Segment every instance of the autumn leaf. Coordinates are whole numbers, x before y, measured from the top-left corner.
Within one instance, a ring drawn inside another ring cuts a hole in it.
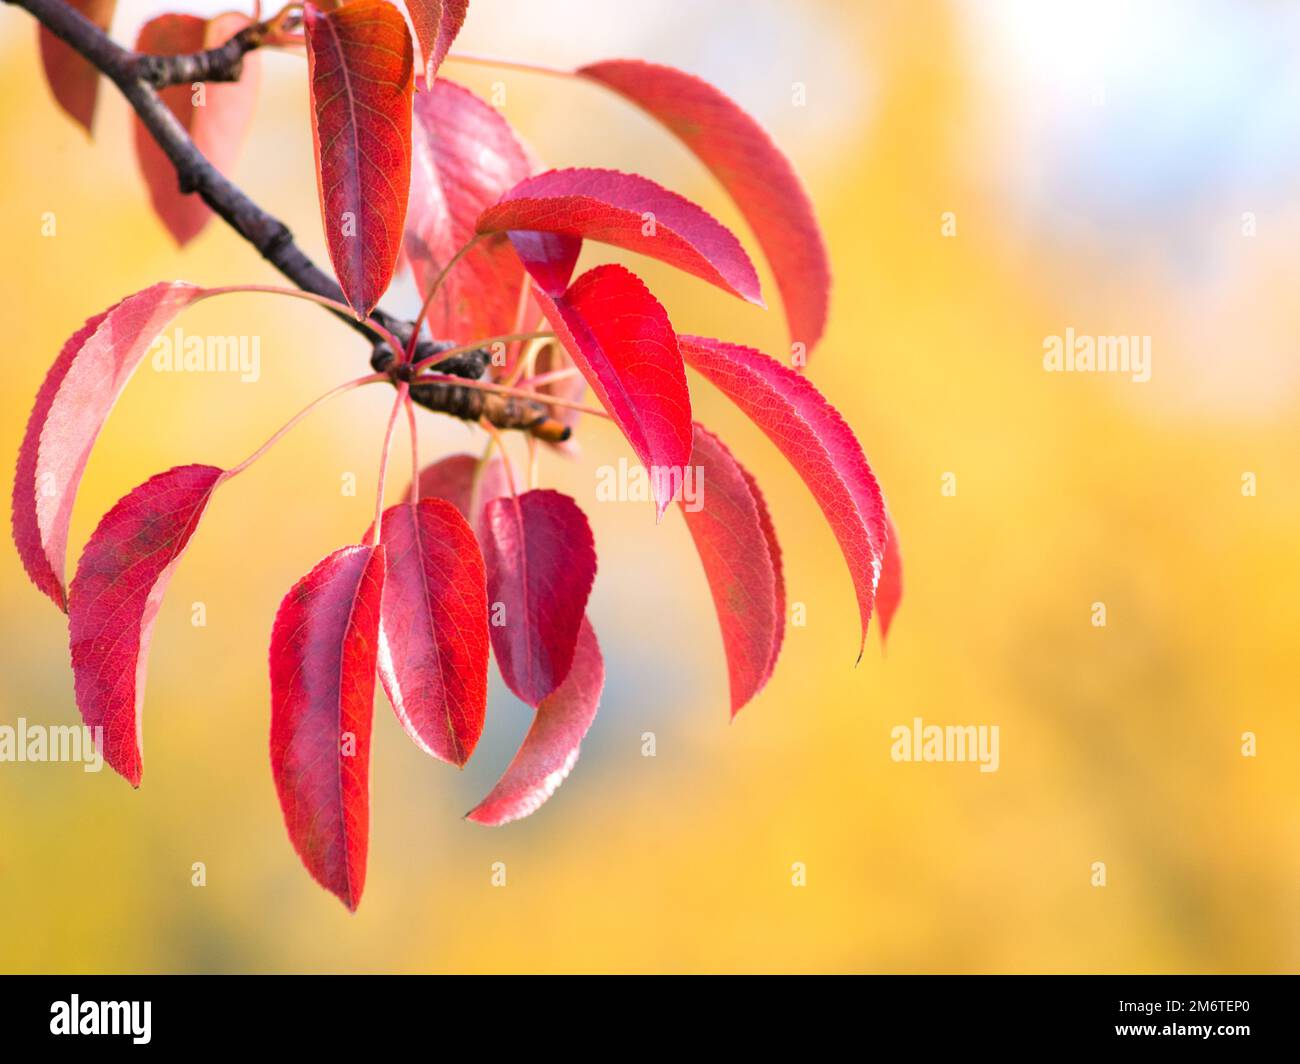
[[[410,182],[413,55],[409,32],[399,10],[385,0],[355,0],[325,13],[309,2],[304,7],[313,136],[322,219],[331,260],[347,301],[359,317],[367,316],[389,286],[399,255]]]
[[[491,640],[500,672],[508,687],[527,704],[537,706],[563,682],[572,664],[577,638],[596,571],[594,544],[588,520],[571,498],[553,490],[532,490],[517,496],[507,495],[490,500],[484,507],[478,522],[478,534],[486,568]]]
[[[509,232],[522,261],[544,292],[553,297],[561,295],[569,283],[583,238],[650,255],[751,302],[763,306],[757,274],[739,242],[727,229],[691,201],[639,175],[599,169],[581,168],[549,171],[524,180],[480,216],[476,226],[480,233]]]
[[[387,696],[408,736],[425,752],[450,764],[463,765],[469,758],[481,734],[486,714],[489,645],[488,610],[484,564],[474,531],[453,504],[439,498],[424,498],[417,504],[403,503],[389,508],[382,516],[380,539],[388,560],[381,613],[378,671]]]
[[[660,518],[676,494],[691,453],[692,429],[690,397],[677,339],[662,307],[633,273],[610,263],[585,272],[563,295],[553,298],[538,293],[539,302],[561,342],[645,466]]]
[[[866,636],[888,536],[883,498],[860,444],[839,413],[807,379],[756,350],[715,340],[683,335],[679,339],[683,358],[729,397],[777,445],[813,493],[839,543],[855,586],[861,622],[860,658]]]
[[[160,96],[199,149],[224,175],[232,169],[252,119],[262,67],[258,55],[245,55],[240,80],[228,83],[212,82],[198,86],[178,85],[160,89]],[[179,188],[175,167],[137,116],[134,120],[136,152],[155,212],[180,246],[197,236],[213,215],[210,209],[198,195],[183,193]],[[164,14],[144,24],[135,46],[140,53],[167,55],[191,53],[221,45],[251,22],[245,15],[231,13],[208,20],[181,14]]]
[[[903,577],[901,556],[897,531],[891,516],[887,512],[886,517],[888,539],[884,555],[880,578],[876,593],[876,610],[879,618],[882,647],[886,641],[893,618],[901,601],[903,590]]]
[[[413,25],[421,59],[420,69],[424,87],[432,85],[438,70],[451,47],[465,20],[468,9],[468,0],[405,0],[405,5]]]
[[[169,581],[224,471],[209,465],[179,466],[150,479],[123,498],[104,516],[85,547],[68,598],[70,645],[77,704],[87,728],[102,730],[102,754],[109,765],[137,788],[142,777],[141,709],[153,626]]]
[[[84,128],[88,136],[92,131],[100,78],[99,72],[91,63],[43,25],[38,30],[39,47],[46,80],[57,103],[71,118]],[[102,30],[108,31],[114,15],[116,0],[64,0],[74,9]]]
[[[720,90],[699,78],[667,66],[636,60],[612,60],[582,67],[575,73],[615,91],[653,116],[682,141],[714,174],[742,213],[763,250],[781,292],[792,342],[811,352],[823,335],[826,323],[830,282],[829,256],[810,201],[793,166],[760,125]]]
[[[282,602],[276,616],[270,643],[270,673],[272,700],[270,746],[272,772],[290,838],[305,866],[315,879],[355,912],[364,888],[369,826],[369,759],[382,597],[386,562],[384,546],[350,546],[332,553],[296,584]]]
[[[530,815],[550,797],[568,775],[578,758],[581,744],[595,717],[604,683],[604,667],[598,642],[589,622],[583,617],[571,668],[563,683],[538,705],[534,721],[514,758],[494,788],[483,801],[467,814],[467,819],[483,825],[496,826]]]
[[[20,449],[13,491],[13,536],[28,576],[61,609],[65,609],[65,572],[68,531],[76,495],[89,455],[108,415],[131,376],[159,332],[179,311],[205,294],[205,290],[183,282],[164,282],[138,292],[91,319],[67,341],[41,386]]]
[[[768,509],[754,482],[720,439],[696,423],[690,473],[695,477],[693,500],[679,499],[679,505],[695,544],[709,584],[722,633],[730,681],[732,717],[757,694],[771,675],[784,631],[784,588],[780,554]]]
[[[478,215],[533,171],[533,163],[500,113],[461,86],[439,78],[430,91],[417,95],[414,105],[411,193],[403,249],[420,293],[427,293],[458,250],[474,237]],[[428,310],[427,323],[433,337],[465,341],[513,332],[524,271],[505,234],[481,238],[448,273]]]

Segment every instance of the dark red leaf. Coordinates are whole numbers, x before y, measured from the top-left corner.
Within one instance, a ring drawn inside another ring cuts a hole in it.
[[[876,593],[876,609],[879,620],[882,646],[886,641],[893,617],[901,601],[903,590],[903,577],[901,557],[896,528],[891,517],[886,514],[888,542],[887,540],[880,578]]]
[[[681,336],[680,343],[684,359],[730,397],[779,447],[811,490],[837,538],[855,584],[862,628],[859,658],[872,612],[888,535],[883,498],[858,440],[840,415],[808,380],[771,358],[753,349],[692,336]]]
[[[68,595],[71,656],[77,703],[87,728],[103,728],[102,752],[108,764],[136,787],[142,776],[141,713],[153,625],[171,577],[224,471],[211,466],[191,465],[171,469],[148,480],[123,498],[105,515],[87,543]]]
[[[90,62],[42,25],[38,32],[42,62],[47,82],[58,105],[90,134],[96,107],[99,83],[99,72]],[[105,32],[109,30],[117,0],[65,0],[69,5]]]
[[[310,874],[355,912],[364,887],[369,825],[369,758],[385,560],[384,546],[345,547],[328,556],[290,590],[277,611],[269,648],[272,703],[270,746],[272,772],[291,841]]]
[[[781,291],[792,341],[802,343],[810,353],[824,333],[831,276],[827,251],[809,199],[792,165],[759,124],[722,92],[701,79],[670,67],[636,60],[612,60],[583,67],[576,72],[611,89],[645,110],[673,132],[715,175],[741,211],[763,250]]]
[[[428,754],[458,766],[467,762],[481,734],[486,714],[489,644],[487,599],[483,559],[473,530],[453,504],[438,498],[423,498],[418,504],[403,503],[386,510],[381,521],[381,539],[387,559],[380,628],[379,676],[397,717],[414,742]]]
[[[456,454],[440,459],[421,470],[419,477],[419,494],[421,498],[430,497],[447,501],[454,505],[463,517],[469,518],[475,472],[479,464],[479,459],[470,454]]]
[[[569,671],[596,568],[593,537],[587,519],[572,499],[553,490],[532,490],[517,496],[503,495],[485,504],[477,529],[486,567],[491,637],[499,669],[508,687],[522,700],[535,707],[562,683]]]
[[[13,536],[29,578],[61,608],[65,608],[64,578],[66,546],[73,505],[87,460],[108,413],[158,333],[180,310],[205,294],[203,289],[181,282],[160,283],[131,296],[93,318],[67,341],[43,382],[29,420],[19,454],[13,492]]]
[[[776,535],[774,524],[764,498],[754,477],[743,467],[739,467],[748,485],[758,513],[775,579],[777,624],[767,668],[761,679],[759,686],[760,691],[772,675],[783,643],[785,631],[786,603],[782,553]]]
[[[411,194],[403,247],[419,291],[427,294],[450,259],[474,235],[477,216],[533,170],[532,162],[499,112],[460,86],[439,78],[431,90],[415,97]],[[514,332],[520,289],[525,282],[523,267],[504,233],[482,239],[450,270],[428,312],[427,322],[433,337],[466,341]]]
[[[325,13],[309,2],[304,5],[313,134],[322,218],[332,263],[347,300],[359,317],[368,315],[390,284],[399,253],[410,185],[413,54],[409,31],[399,11],[386,0],[355,0]]]
[[[590,624],[584,616],[571,668],[563,683],[539,704],[534,722],[515,757],[489,795],[466,816],[469,820],[485,825],[496,826],[530,815],[550,797],[568,775],[579,756],[580,745],[594,719],[604,684],[604,668],[599,646]]]
[[[493,498],[510,493],[509,482],[505,465],[499,454],[491,457],[484,466],[477,457],[465,453],[446,457],[426,467],[420,474],[420,497],[430,497],[449,501],[475,528],[483,506]]]
[[[554,299],[539,293],[539,300],[560,341],[622,431],[650,475],[659,517],[674,497],[691,452],[692,431],[690,398],[676,337],[664,309],[632,272],[613,264],[596,267],[578,278],[565,294]]]
[[[691,464],[694,478],[694,501],[678,500],[706,573],[721,628],[730,681],[732,717],[755,696],[769,678],[783,631],[784,598],[779,554],[764,500],[751,486],[753,482],[720,439],[696,423]]]
[[[756,304],[762,305],[759,283],[752,264],[735,236],[697,205],[640,175],[597,169],[552,170],[524,180],[480,216],[476,227],[480,233],[510,232],[516,248],[533,277],[548,295],[559,296],[568,284],[583,237],[642,253],[663,261]]]
[[[228,83],[213,82],[202,85],[203,105],[195,106],[195,89],[188,84],[162,88],[159,94],[202,153],[223,173],[230,173],[252,119],[260,75],[260,59],[255,53],[245,56],[240,80]],[[137,116],[134,120],[136,152],[154,209],[178,244],[183,245],[198,234],[213,215],[200,196],[180,192],[175,167]],[[182,14],[165,14],[144,24],[135,46],[138,52],[167,55],[190,53],[219,46],[250,23],[246,15],[231,13],[209,20]]]
[[[468,0],[405,0],[405,5],[410,16],[419,48],[421,61],[420,67],[425,86],[432,84],[438,69],[444,60],[463,24],[468,10]]]

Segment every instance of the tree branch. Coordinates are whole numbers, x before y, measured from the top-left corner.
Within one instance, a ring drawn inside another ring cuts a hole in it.
[[[259,206],[207,160],[157,93],[157,87],[200,80],[236,80],[245,54],[260,45],[266,24],[252,25],[218,48],[182,56],[144,56],[121,47],[97,26],[61,0],[5,0],[24,9],[112,81],[176,169],[181,191],[196,194],[296,287],[339,302],[346,300],[338,284],[298,247],[288,226]],[[568,429],[550,417],[547,406],[525,400],[509,408],[495,403],[485,409],[480,393],[449,386],[412,388],[412,398],[429,409],[472,420],[485,416],[500,428],[521,429],[545,438],[567,439]],[[370,325],[340,312],[338,317],[366,338],[372,347],[371,364],[384,373],[396,362],[395,354]],[[438,371],[475,380],[487,370],[487,352],[475,352],[439,363]],[[376,308],[370,316],[404,343],[409,343],[414,325]],[[420,340],[414,355],[417,361],[446,349],[449,345]]]

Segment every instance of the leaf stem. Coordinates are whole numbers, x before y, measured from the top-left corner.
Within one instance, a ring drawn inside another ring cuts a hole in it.
[[[572,78],[576,76],[573,71],[558,67],[523,61],[465,53],[454,52],[447,55],[445,61],[456,61],[472,65],[489,66],[557,77]]]
[[[428,292],[413,323],[411,338],[405,354],[405,360],[410,361],[418,340],[420,330],[433,300],[450,271],[477,243],[485,234],[476,233],[473,237],[460,247],[442,269]]]
[[[252,293],[273,294],[285,296],[313,303],[334,311],[355,317],[353,310],[345,303],[302,289],[271,285],[234,285],[207,289],[203,297],[225,294]],[[366,324],[373,328],[382,338],[397,350],[403,350],[402,342],[383,325],[373,319],[367,319]]]
[[[409,391],[404,405],[407,413],[411,452],[412,474],[410,493],[410,501],[413,506],[419,503],[420,495],[420,472],[417,423],[414,410],[414,404],[410,398]]]
[[[397,417],[405,404],[409,393],[409,384],[403,381],[398,385],[397,392],[391,411],[386,428],[379,466],[376,499],[375,517],[372,532],[371,545],[376,546],[380,542],[384,495],[388,463]]]

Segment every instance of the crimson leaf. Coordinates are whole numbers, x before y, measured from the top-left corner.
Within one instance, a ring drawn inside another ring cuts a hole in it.
[[[691,463],[700,507],[678,500],[706,573],[721,628],[730,679],[732,717],[755,696],[770,676],[783,633],[784,593],[779,551],[765,503],[748,475],[720,439],[696,423]]]
[[[792,341],[802,343],[810,353],[825,332],[830,281],[829,256],[811,204],[792,165],[759,124],[721,91],[699,78],[668,66],[635,60],[612,60],[582,67],[576,72],[617,92],[656,118],[682,141],[715,175],[741,211],[766,255],[782,295]]]
[[[78,707],[88,728],[103,728],[102,752],[107,763],[137,788],[142,777],[141,714],[152,629],[168,583],[214,491],[224,476],[223,470],[205,464],[177,467],[149,479],[118,502],[103,518],[85,546],[68,598],[71,659]]]
[[[384,547],[351,546],[332,553],[291,589],[277,611],[270,643],[270,672],[272,699],[270,746],[272,772],[291,841],[310,874],[355,912],[364,887],[369,827],[369,760],[381,606],[386,561]]]
[[[386,0],[356,0],[324,13],[309,1],[304,7],[313,136],[322,220],[332,263],[348,302],[360,318],[368,315],[390,284],[399,252],[410,184],[413,54],[409,31],[399,11]]]
[[[458,766],[467,762],[483,730],[487,702],[488,612],[484,565],[474,531],[453,504],[438,498],[424,498],[417,504],[404,503],[389,508],[381,518],[381,539],[387,559],[381,618],[378,666],[381,681],[400,722],[414,742],[428,754]]]
[[[659,517],[677,493],[691,452],[692,428],[690,398],[677,339],[663,308],[634,274],[620,266],[610,264],[596,267],[579,277],[564,294],[554,299],[538,292],[540,302],[560,341],[622,431],[649,474]]]
[[[589,622],[583,617],[572,665],[563,683],[539,704],[534,722],[511,763],[489,795],[467,815],[467,819],[485,825],[496,826],[530,815],[550,797],[567,776],[578,759],[581,743],[594,719],[604,684],[604,665],[597,640]]]
[[[571,498],[553,490],[537,490],[494,498],[486,503],[478,522],[478,533],[486,567],[491,624],[489,629],[500,672],[508,687],[527,704],[537,706],[563,682],[572,665],[575,647],[596,570],[596,559],[591,529],[584,514]]]
[[[705,338],[682,335],[679,340],[684,359],[732,399],[779,447],[811,490],[837,538],[855,584],[861,623],[860,657],[872,611],[888,536],[882,495],[858,440],[841,416],[808,380],[766,355],[752,349]]]
[[[64,579],[68,531],[77,491],[91,450],[113,405],[159,331],[183,308],[205,294],[204,290],[183,282],[163,282],[137,293],[87,321],[64,345],[39,390],[20,449],[13,491],[13,536],[28,577],[63,610],[65,606]]]

